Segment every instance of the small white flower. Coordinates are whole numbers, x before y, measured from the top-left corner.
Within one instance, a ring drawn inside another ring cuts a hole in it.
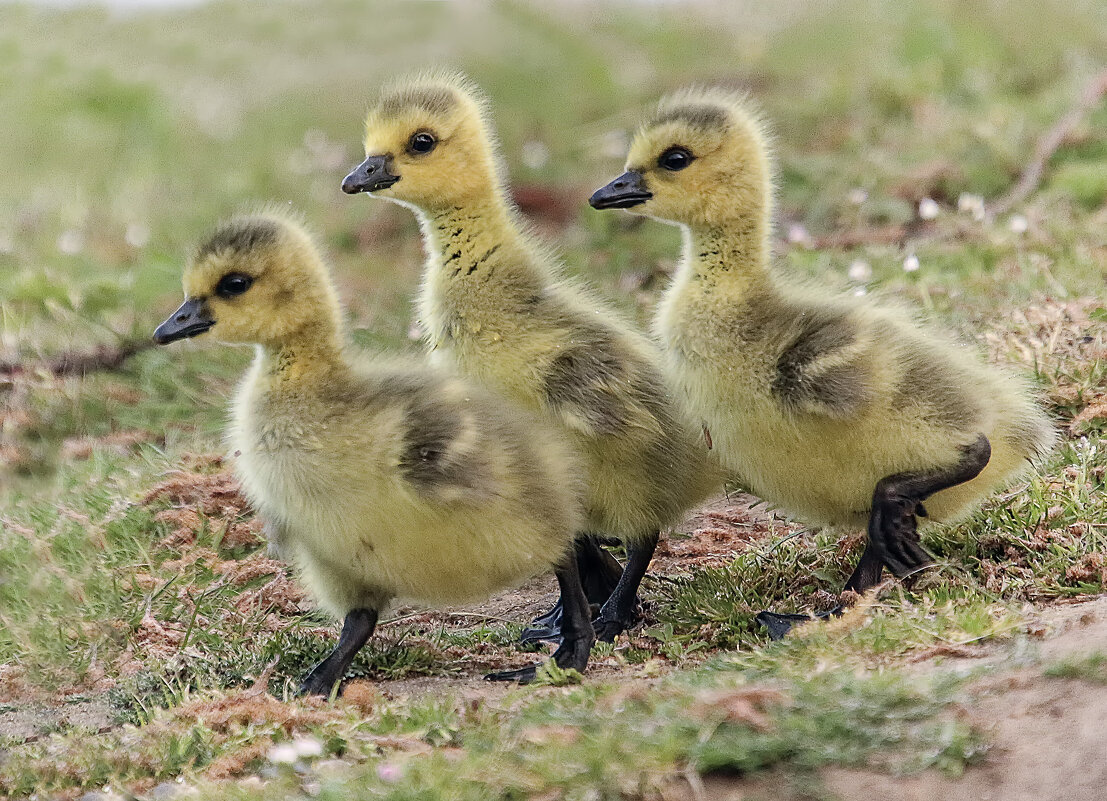
[[[788,226],[787,237],[789,243],[801,245],[805,247],[812,247],[815,243],[804,225],[800,223],[793,223]]]
[[[403,776],[403,770],[398,764],[387,762],[383,762],[377,766],[377,774],[379,779],[387,783],[394,783],[399,781]]]
[[[550,156],[550,152],[547,146],[543,142],[535,140],[527,141],[523,146],[521,155],[523,164],[528,168],[534,170],[540,169],[548,163]]]
[[[853,291],[854,296],[864,296],[867,292],[865,286],[857,286]]]
[[[868,192],[863,188],[858,187],[850,190],[847,197],[850,203],[856,206],[859,206],[866,202],[869,196]]]
[[[940,212],[940,206],[936,201],[926,196],[919,202],[918,209],[918,216],[924,220],[932,220],[938,217]]]
[[[872,269],[869,263],[861,259],[857,259],[850,263],[847,273],[850,280],[861,283],[869,281],[872,276]]]
[[[75,255],[81,252],[84,246],[84,236],[82,232],[75,229],[69,229],[60,234],[57,240],[57,247],[59,251],[67,255]]]
[[[297,737],[292,742],[292,746],[298,757],[305,758],[311,758],[321,756],[323,752],[323,744],[317,739],[313,737]]]
[[[909,254],[904,260],[902,265],[905,272],[913,272],[918,270],[920,266],[920,262],[918,258],[915,254]]]
[[[267,755],[269,762],[276,764],[292,764],[296,762],[299,756],[295,747],[292,743],[280,743],[272,747],[269,751]]]
[[[150,232],[148,227],[140,223],[133,223],[127,226],[125,234],[125,240],[128,245],[137,249],[144,247],[149,242],[150,236]]]
[[[1019,214],[1015,214],[1010,219],[1008,224],[1011,231],[1017,234],[1023,234],[1027,232],[1029,227],[1028,219],[1023,215]]]
[[[958,199],[958,210],[963,213],[967,213],[971,215],[973,219],[979,222],[985,218],[985,207],[984,198],[980,195],[966,193],[962,193]]]

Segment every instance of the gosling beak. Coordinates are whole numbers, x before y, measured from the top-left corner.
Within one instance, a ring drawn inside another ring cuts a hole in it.
[[[365,192],[371,192],[390,187],[400,180],[400,176],[395,175],[389,171],[392,156],[370,156],[356,168],[345,177],[342,183],[342,191],[350,195]]]
[[[589,199],[589,204],[596,209],[625,209],[644,203],[653,197],[652,193],[647,190],[643,175],[636,171],[628,171],[600,189],[596,190]]]
[[[214,326],[216,321],[212,319],[203,298],[188,298],[167,320],[157,327],[153,335],[154,341],[161,346],[180,339],[194,337],[207,331]]]

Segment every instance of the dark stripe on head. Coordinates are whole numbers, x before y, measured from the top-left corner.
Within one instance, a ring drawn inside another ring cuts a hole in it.
[[[650,123],[651,127],[674,121],[682,122],[693,128],[708,131],[717,131],[727,129],[731,123],[731,119],[726,109],[714,104],[700,103],[670,107],[662,110]]]
[[[412,87],[401,89],[382,98],[378,106],[379,111],[387,115],[396,115],[412,108],[417,109],[432,115],[441,115],[450,112],[458,103],[455,91],[449,87],[429,87]]]
[[[223,251],[248,252],[257,248],[273,246],[278,242],[280,227],[277,222],[264,218],[238,218],[222,224],[214,233],[199,249],[197,255],[197,259]]]

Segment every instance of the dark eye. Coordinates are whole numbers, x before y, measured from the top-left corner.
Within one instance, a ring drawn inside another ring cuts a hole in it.
[[[437,140],[435,139],[434,135],[428,132],[420,132],[413,135],[410,140],[408,145],[409,151],[415,154],[425,154],[431,152],[437,144]]]
[[[237,273],[231,273],[222,277],[216,287],[216,294],[223,298],[228,298],[240,295],[247,291],[251,286],[254,279],[248,275]]]
[[[683,170],[693,161],[694,157],[688,150],[680,147],[673,147],[664,152],[658,159],[658,165],[663,168],[670,171],[676,171]]]

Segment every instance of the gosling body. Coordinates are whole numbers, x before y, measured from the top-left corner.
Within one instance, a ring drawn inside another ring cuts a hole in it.
[[[985,363],[967,348],[916,321],[909,311],[788,279],[770,269],[772,200],[771,161],[762,124],[742,99],[720,90],[686,91],[665,100],[632,142],[624,174],[596,192],[590,201],[595,208],[623,208],[683,227],[684,255],[655,317],[655,331],[665,346],[668,370],[711,433],[718,459],[756,494],[810,524],[869,528],[869,545],[847,587],[860,591],[878,582],[883,565],[904,576],[931,561],[918,542],[916,515],[947,522],[964,516],[986,495],[1015,478],[1050,451],[1056,437],[1053,426],[1022,381]]]
[[[210,331],[221,341],[257,344],[257,356],[237,391],[228,438],[244,489],[319,604],[346,622],[337,652],[305,679],[304,691],[328,694],[372,631],[380,611],[396,598],[434,606],[476,600],[562,565],[583,519],[578,461],[563,437],[537,418],[468,381],[431,368],[355,357],[346,346],[336,293],[312,241],[298,225],[281,216],[261,215],[226,222],[206,243],[185,276],[186,305],[157,331],[161,342]],[[579,670],[591,644],[591,631],[577,630],[586,647],[576,643],[573,662]],[[566,578],[574,595],[584,603],[574,570]]]
[[[587,478],[585,531],[620,538],[629,544],[628,569],[618,581],[596,624],[599,639],[609,641],[633,621],[633,597],[661,530],[721,484],[721,477],[709,462],[701,432],[676,399],[664,375],[658,349],[584,288],[562,276],[556,262],[527,230],[506,193],[483,96],[464,78],[442,75],[406,82],[386,90],[366,119],[366,161],[346,178],[342,188],[350,194],[367,191],[414,208],[422,228],[428,257],[419,307],[428,348],[436,360],[506,394],[565,430],[585,460]]]

